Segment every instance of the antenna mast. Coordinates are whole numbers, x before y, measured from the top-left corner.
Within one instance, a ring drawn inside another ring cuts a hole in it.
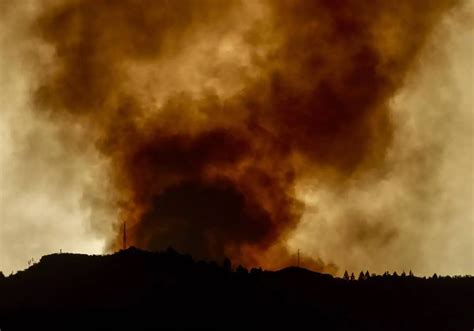
[[[123,224],[123,248],[125,251],[126,247],[126,221],[124,221]]]

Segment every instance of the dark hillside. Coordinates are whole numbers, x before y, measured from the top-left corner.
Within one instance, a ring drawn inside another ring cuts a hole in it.
[[[246,270],[242,266],[230,271],[229,265],[210,262],[196,262],[188,255],[182,255],[171,249],[164,252],[154,253],[131,248],[112,255],[102,256],[91,256],[75,254],[56,254],[45,256],[39,262],[28,269],[6,278],[0,278],[0,327],[2,331],[30,326],[67,329],[121,328],[134,329],[145,327],[206,327],[226,329],[259,326],[265,328],[283,326],[300,329],[395,330],[471,330],[474,325],[474,278],[468,277],[422,279],[415,277],[375,276],[365,280],[349,281],[297,267],[289,267],[279,271]]]

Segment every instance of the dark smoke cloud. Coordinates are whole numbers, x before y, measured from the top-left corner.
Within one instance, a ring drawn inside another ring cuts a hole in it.
[[[309,173],[320,173],[323,180],[339,185],[367,169],[380,165],[391,142],[394,128],[391,122],[389,100],[399,88],[430,31],[443,12],[454,6],[455,1],[272,1],[260,3],[265,20],[250,16],[249,2],[209,0],[201,1],[136,1],[63,1],[46,9],[33,27],[38,37],[55,49],[54,64],[46,69],[35,94],[35,103],[58,120],[74,121],[90,128],[87,136],[111,163],[110,177],[118,194],[121,217],[131,226],[131,243],[144,248],[157,249],[171,245],[200,257],[219,258],[227,255],[241,263],[271,265],[290,257],[283,247],[286,236],[296,227],[303,211],[303,205],[295,196],[295,180]],[[172,60],[195,57],[202,43],[217,43],[230,35],[245,23],[248,28],[239,30],[241,45],[248,53],[250,58],[247,64],[233,62],[213,63],[213,55],[209,55],[209,67],[194,67],[184,74],[189,81],[196,72],[210,80],[230,76],[239,82],[239,88],[230,93],[204,88],[192,93],[187,87],[172,89],[137,71],[136,67],[152,68],[161,81],[166,81],[165,74],[180,72],[182,63]],[[381,225],[374,229],[364,227],[365,222],[354,222],[354,241],[390,233]],[[160,103],[149,101],[162,90],[164,101]],[[314,268],[325,269],[322,261]],[[268,256],[268,252],[276,252],[277,256]],[[113,240],[111,248],[120,245]]]

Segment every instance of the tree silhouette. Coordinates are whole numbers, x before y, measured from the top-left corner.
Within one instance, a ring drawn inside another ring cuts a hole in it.
[[[349,280],[349,275],[347,269],[344,274],[343,279],[347,281]]]
[[[364,274],[363,271],[361,271],[358,277],[358,279],[359,281],[364,280],[365,280]]]
[[[364,279],[369,279],[370,277],[369,271],[367,270],[364,277],[366,278]]]
[[[354,273],[351,273],[350,280],[352,281],[356,280],[355,279]]]
[[[237,274],[247,274],[248,272],[248,270],[244,267],[241,265],[239,265],[236,270]]]
[[[223,262],[223,267],[227,272],[231,272],[232,270],[231,260],[227,257],[226,256]]]
[[[250,273],[254,275],[262,273],[262,268],[260,267],[258,268],[251,268]]]

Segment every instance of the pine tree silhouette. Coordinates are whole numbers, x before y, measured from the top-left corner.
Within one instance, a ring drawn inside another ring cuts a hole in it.
[[[344,274],[343,279],[347,281],[349,280],[349,275],[347,269]]]

